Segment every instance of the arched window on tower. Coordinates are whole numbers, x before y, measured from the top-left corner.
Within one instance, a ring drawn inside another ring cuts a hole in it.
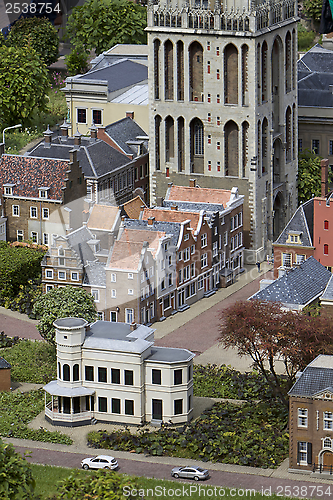
[[[224,128],[224,133],[225,143],[224,147],[225,157],[225,175],[238,177],[239,173],[239,163],[238,140],[238,126],[234,121],[230,120],[226,124]]]
[[[292,127],[291,110],[289,106],[288,107],[286,113],[286,122],[285,120],[286,126],[286,162],[290,162],[291,161],[291,157],[292,149],[291,151],[292,141]]]
[[[266,118],[267,117],[265,117],[262,123],[262,174],[268,172],[268,122]]]
[[[155,99],[160,99],[160,86],[159,75],[160,69],[159,58],[160,44],[160,40],[156,39],[154,41],[154,95]]]
[[[244,44],[241,49],[242,59],[242,105],[245,106],[249,104],[248,99],[248,46]]]
[[[191,121],[190,128],[191,157],[191,167],[190,169],[191,173],[204,173],[204,128],[203,124],[200,119],[196,118]]]
[[[161,166],[160,157],[160,134],[161,122],[161,118],[159,115],[155,116],[155,158],[156,170],[160,170]]]
[[[78,381],[79,379],[79,364],[74,364],[73,369],[73,381]]]
[[[184,99],[184,45],[182,41],[178,41],[176,46],[177,48],[177,100],[179,100],[183,101]]]
[[[171,41],[167,40],[164,45],[164,53],[165,81],[165,100],[173,100],[173,45]]]
[[[170,162],[174,157],[174,121],[172,117],[168,116],[165,120],[165,160],[166,162]]]
[[[185,147],[184,126],[184,118],[180,116],[177,120],[178,130],[178,171],[184,171],[184,166],[185,166],[184,162],[185,158]]]
[[[203,49],[201,45],[197,42],[193,42],[189,47],[189,78],[190,86],[189,93],[191,101],[203,101]]]
[[[292,33],[292,88],[295,89],[296,87],[296,73],[295,69],[297,57],[297,38],[295,28]]]
[[[262,84],[261,79],[261,48],[260,43],[257,44],[256,55],[256,65],[257,85],[257,104],[260,105],[261,103],[262,96],[261,85]]]
[[[238,104],[238,51],[236,47],[232,44],[228,44],[224,50],[224,102],[227,104]]]
[[[68,364],[64,364],[63,367],[63,380],[66,381],[70,381],[70,369]]]
[[[246,121],[242,123],[242,176],[246,178],[246,168],[248,160],[248,137],[249,125]]]
[[[289,31],[288,30],[285,40],[285,89],[286,93],[290,92],[292,88],[292,49],[291,36]]]
[[[261,122],[262,121],[258,120],[257,127],[257,164],[258,174],[259,178],[261,176],[262,168],[262,135]]]
[[[292,137],[292,157],[295,161],[296,157],[296,140],[297,122],[297,113],[296,106],[297,105],[293,104],[293,118]]]
[[[267,67],[268,53],[268,49],[266,41],[264,41],[262,45],[261,69],[262,85],[262,102],[266,102],[268,99],[267,78],[267,72],[268,68]]]

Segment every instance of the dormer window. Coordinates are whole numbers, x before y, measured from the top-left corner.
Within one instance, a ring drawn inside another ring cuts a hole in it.
[[[40,187],[39,190],[39,198],[47,199],[48,197],[48,192],[50,188],[46,187]]]
[[[301,232],[293,232],[288,234],[288,239],[287,237],[286,243],[297,244],[301,244]]]
[[[11,196],[13,195],[13,189],[15,185],[16,184],[5,184],[4,183],[3,188],[4,195]]]

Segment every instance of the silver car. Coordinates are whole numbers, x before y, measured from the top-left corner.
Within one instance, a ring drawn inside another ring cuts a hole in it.
[[[118,463],[117,461],[114,457],[106,455],[99,455],[99,456],[88,458],[83,459],[81,463],[81,467],[86,470],[91,469],[107,469],[114,470],[118,468]]]
[[[171,476],[175,478],[182,478],[193,479],[197,481],[202,480],[208,479],[209,477],[209,471],[200,467],[194,466],[187,466],[183,467],[174,467],[171,472]]]

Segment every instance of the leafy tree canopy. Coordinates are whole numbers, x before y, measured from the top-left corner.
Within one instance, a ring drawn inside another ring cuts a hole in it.
[[[319,354],[333,354],[333,347],[330,321],[322,317],[312,317],[305,314],[282,310],[281,305],[276,302],[266,302],[255,300],[243,302],[239,301],[224,310],[221,317],[220,338],[221,345],[225,348],[236,347],[240,356],[250,356],[254,363],[255,368],[259,369],[277,396],[287,405],[287,393],[294,382],[297,371],[302,370]],[[278,358],[283,363],[287,377],[287,384],[283,384],[277,373],[276,363]]]
[[[97,318],[97,313],[93,297],[84,290],[78,287],[66,286],[67,287],[54,288],[46,294],[42,295],[34,305],[33,311],[40,321],[37,327],[42,337],[50,343],[54,343],[55,330],[52,323],[57,319],[67,317],[73,317],[82,318],[89,322],[94,322]]]
[[[306,17],[310,18],[317,22],[320,22],[321,17],[322,5],[322,0],[305,0],[303,4],[303,11]]]
[[[33,478],[29,463],[22,456],[17,453],[11,444],[5,444],[0,440],[0,496],[2,500],[9,500],[24,499],[28,500],[32,499],[35,486],[35,482]]]
[[[20,286],[24,286],[28,284],[30,280],[37,278],[41,275],[41,268],[40,264],[45,252],[42,250],[38,250],[25,247],[13,247],[9,244],[5,242],[0,242],[0,298],[7,298],[12,299],[16,297],[20,290]]]
[[[321,168],[320,163],[322,158],[309,150],[305,150],[304,152],[299,153],[298,168],[298,201],[300,205],[314,196],[321,196]],[[332,183],[332,174],[329,170],[329,183]]]
[[[10,31],[6,42],[8,46],[19,47],[23,48],[29,46],[33,48],[47,66],[57,61],[59,48],[59,38],[56,30],[50,21],[46,18],[30,17],[32,18],[23,18],[16,21]]]
[[[33,48],[29,46],[23,48],[2,46],[0,49],[0,126],[13,125],[20,123],[24,125],[29,124],[29,120],[35,110],[42,111],[46,108],[47,100],[47,93],[49,89],[49,81],[46,67],[41,61],[39,57]]]
[[[146,19],[147,15],[146,8],[138,4],[124,0],[88,0],[81,6],[75,7],[69,19],[66,27],[68,36],[76,48],[83,48],[87,52],[94,49],[98,55],[107,50],[116,44],[141,44],[146,43],[146,35],[144,30],[147,25]]]

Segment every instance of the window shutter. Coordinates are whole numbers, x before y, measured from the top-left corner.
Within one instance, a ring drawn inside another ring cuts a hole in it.
[[[297,462],[299,465],[300,461],[300,442],[297,442]]]
[[[313,443],[309,442],[307,444],[307,462],[308,464],[312,464],[312,444]]]

